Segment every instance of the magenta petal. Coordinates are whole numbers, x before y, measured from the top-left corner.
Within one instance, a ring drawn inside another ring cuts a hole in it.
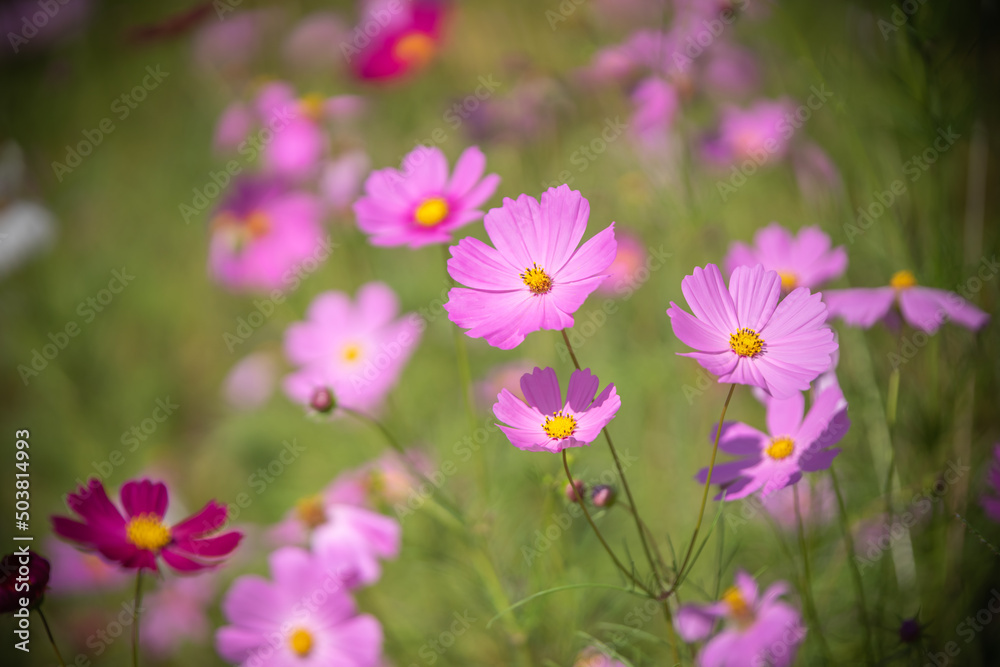
[[[827,318],[839,317],[844,320],[847,324],[866,328],[870,327],[883,318],[889,313],[895,298],[895,291],[892,287],[874,288],[875,289],[862,288],[838,290],[828,290],[823,293],[823,298],[827,305]]]
[[[726,452],[737,455],[758,456],[770,438],[759,430],[741,422],[723,422],[719,441],[719,448]],[[713,427],[709,440],[714,443],[717,427]]]
[[[500,392],[493,409],[494,415],[502,422],[519,429],[535,429],[541,434],[540,425],[544,423],[545,417],[535,408],[529,406],[514,396],[509,390],[505,389]]]
[[[687,642],[701,641],[709,636],[718,616],[705,608],[689,604],[679,607],[675,620],[675,628],[682,639]]]
[[[185,540],[177,540],[171,545],[171,549],[182,552],[188,555],[209,559],[220,558],[230,555],[236,549],[243,537],[243,533],[232,531],[214,537]]]
[[[500,290],[507,291],[522,290],[526,287],[520,276],[520,270],[510,265],[498,251],[479,240],[472,237],[468,237],[461,240],[458,245],[451,248],[452,258],[447,261],[448,272],[454,280],[471,288],[486,290]]]
[[[558,379],[554,369],[550,368],[543,369],[536,367],[531,373],[527,373],[522,376],[520,384],[524,396],[528,404],[536,408],[544,415],[552,414],[562,409],[563,405]]]
[[[227,508],[213,500],[208,503],[200,511],[175,525],[171,529],[171,534],[176,541],[183,541],[213,532],[218,529],[225,523],[228,513]]]
[[[666,311],[671,320],[671,324],[674,334],[685,344],[697,350],[712,352],[721,352],[730,350],[728,335],[708,325],[689,314],[674,303],[670,301],[670,308]]]
[[[606,273],[617,255],[617,245],[614,232],[614,222],[609,227],[603,230],[590,239],[574,252],[564,264],[554,271],[553,280],[558,283],[570,283]]]
[[[132,517],[144,514],[151,514],[162,519],[166,511],[168,500],[166,486],[162,483],[155,483],[147,479],[136,481],[129,481],[120,489],[122,504],[128,516]]]
[[[717,266],[710,264],[703,268],[695,267],[691,275],[685,277],[682,281],[682,291],[693,315],[727,336],[739,328],[735,305]]]
[[[587,409],[593,401],[599,387],[599,378],[588,369],[583,370],[576,370],[571,374],[567,390],[566,401],[572,410],[581,412]]]
[[[160,551],[160,555],[167,564],[172,568],[180,572],[187,573],[195,572],[211,568],[211,565],[198,562],[173,550],[173,547],[169,546]]]
[[[905,319],[913,326],[933,334],[940,325],[948,321],[952,321],[974,331],[984,326],[989,319],[988,315],[965,300],[957,294],[943,290],[921,287],[912,287],[901,291],[899,297],[900,308]]]

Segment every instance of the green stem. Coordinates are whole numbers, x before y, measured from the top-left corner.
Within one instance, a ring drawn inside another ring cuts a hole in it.
[[[805,531],[800,510],[798,484],[794,484],[793,489],[793,497],[799,544],[803,561],[803,582],[802,587],[807,609],[819,639],[822,652],[828,664],[832,661],[830,651],[823,632],[820,626],[819,618],[812,592],[812,577]]]
[[[681,581],[684,572],[693,551],[702,523],[709,493],[714,467],[716,461],[719,441],[726,413],[737,383],[733,383],[730,387],[719,419],[705,485],[695,528],[688,548],[677,575],[677,582]]]
[[[133,611],[134,615],[134,619],[132,631],[132,661],[133,667],[138,667],[139,663],[139,645],[140,641],[139,636],[141,612],[142,594],[142,569],[138,569],[136,579]]]
[[[623,468],[609,432],[606,427],[602,430],[610,450],[620,479],[630,505],[645,556],[652,572],[659,582],[659,577],[657,568],[648,544],[640,515]],[[582,370],[568,336],[567,332],[564,328],[561,332],[568,351],[577,370]]]
[[[65,662],[59,650],[55,641],[49,625],[40,605],[36,609],[37,612],[42,621],[45,630],[50,643],[61,666],[66,667]]]
[[[853,537],[851,533],[847,516],[846,508],[834,469],[831,465],[829,470],[837,500],[841,527],[843,532],[852,581],[854,585],[857,602],[859,619],[863,627],[865,635],[865,643],[866,665],[875,665],[871,625],[869,624],[863,581],[855,559],[855,551]]]

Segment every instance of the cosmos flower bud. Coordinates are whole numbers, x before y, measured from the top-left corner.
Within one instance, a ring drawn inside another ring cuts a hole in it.
[[[617,497],[617,493],[614,487],[609,485],[597,485],[592,489],[591,496],[593,504],[597,507],[611,507],[615,502]]]
[[[584,482],[576,479],[572,485],[567,483],[564,490],[565,495],[568,500],[572,502],[578,502],[580,498],[584,497],[586,493],[586,486]]]
[[[899,628],[898,633],[900,640],[905,643],[910,644],[917,643],[920,639],[922,635],[922,629],[916,617],[903,620]]]
[[[0,562],[0,614],[13,613],[22,607],[20,597],[29,599],[27,607],[34,608],[40,603],[49,581],[50,566],[49,561],[30,549],[27,553],[14,553],[5,555]]]
[[[316,389],[311,398],[309,404],[312,409],[321,414],[329,414],[336,406],[336,401],[334,396],[330,389],[324,387]]]

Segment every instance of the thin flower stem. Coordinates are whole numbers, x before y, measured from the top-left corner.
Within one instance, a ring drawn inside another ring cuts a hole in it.
[[[652,546],[656,560],[661,569],[662,574],[659,576],[665,576],[669,568],[666,564],[655,538],[651,530],[640,517],[639,520]],[[626,502],[619,502],[621,506],[634,516],[637,516],[633,508]]]
[[[654,576],[657,578],[659,587],[659,577],[657,568],[648,544],[640,515],[626,476],[608,429],[605,426],[602,430],[610,450],[619,476],[629,502],[646,559]],[[567,332],[564,328],[561,332],[568,351],[577,370],[582,370],[568,336]]]
[[[794,484],[793,489],[793,495],[794,507],[797,525],[798,537],[803,563],[803,582],[802,587],[808,613],[816,630],[816,634],[819,638],[821,649],[827,663],[832,661],[830,650],[820,626],[819,618],[812,592],[812,581],[810,564],[804,526],[800,510],[798,484]]]
[[[133,614],[134,612],[134,621],[132,631],[132,661],[133,667],[138,667],[139,663],[139,636],[142,596],[142,568],[137,571],[136,579]]]
[[[854,556],[854,544],[853,537],[850,531],[846,508],[834,469],[831,465],[829,470],[837,500],[841,527],[844,534],[845,545],[852,578],[856,593],[859,619],[864,629],[865,635],[865,643],[866,665],[875,665],[871,625],[869,624],[863,581]]]
[[[48,638],[61,667],[66,667],[65,662],[57,646],[49,625],[40,605],[35,609],[41,619]]]
[[[721,413],[716,433],[711,457],[697,521],[688,549],[677,574],[677,582],[681,581],[686,567],[691,556],[702,524],[718,449],[723,422],[737,383],[732,383],[730,388]],[[677,588],[675,583],[670,592]]]
[[[674,625],[672,615],[669,606],[669,600],[663,599],[662,604],[665,620],[668,630],[668,634],[674,665],[681,665],[680,655],[678,649],[678,639]]]
[[[601,544],[616,566],[634,585],[642,590],[655,599],[656,595],[636,578],[632,572],[622,564],[609,545],[594,522],[588,510],[584,499],[581,494],[573,492],[573,494],[581,508],[585,517]],[[565,448],[562,452],[562,459],[564,470],[570,485],[570,489],[576,489],[575,481],[569,469],[566,451]]]

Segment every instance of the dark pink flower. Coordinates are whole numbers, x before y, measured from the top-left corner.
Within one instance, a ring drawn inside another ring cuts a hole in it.
[[[405,76],[426,67],[437,53],[449,4],[444,0],[371,0],[365,4],[365,9],[353,33],[355,37],[347,46],[345,53],[356,76],[368,80],[389,80]]]

